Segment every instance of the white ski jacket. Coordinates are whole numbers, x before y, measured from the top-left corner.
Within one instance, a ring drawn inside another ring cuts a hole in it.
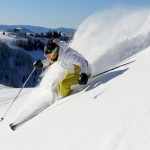
[[[63,41],[59,41],[61,42],[56,42],[56,43],[59,47],[59,52],[57,61],[59,65],[60,65],[64,68],[68,70],[68,72],[73,73],[75,73],[75,70],[74,65],[76,65],[80,66],[81,70],[81,73],[85,73],[89,75],[91,74],[91,67],[87,60],[80,54],[76,51],[69,47],[69,44]],[[54,62],[50,59],[47,59],[42,61],[44,67],[51,65]]]

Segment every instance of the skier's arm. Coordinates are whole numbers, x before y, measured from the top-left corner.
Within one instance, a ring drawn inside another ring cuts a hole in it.
[[[88,68],[88,62],[84,59],[85,58],[81,56],[83,55],[77,54],[71,54],[68,60],[69,63],[78,65],[79,67],[80,65],[81,70],[79,80],[78,78],[78,82],[80,85],[84,85],[87,84],[88,80],[88,74],[87,76],[88,72],[87,74]]]
[[[46,67],[51,65],[55,62],[49,59],[46,59],[42,61],[43,67]]]
[[[40,60],[38,60],[33,63],[33,66],[36,68],[41,68],[52,65],[54,62],[49,59],[46,59],[42,61]]]
[[[68,63],[73,64],[80,66],[81,70],[81,71],[80,75],[81,74],[83,73],[88,74],[88,62],[84,59],[85,58],[81,56],[83,55],[77,54],[71,54],[67,56],[68,60],[67,58]]]

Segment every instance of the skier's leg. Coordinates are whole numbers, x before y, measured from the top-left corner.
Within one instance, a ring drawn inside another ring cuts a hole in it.
[[[57,87],[59,94],[64,97],[69,95],[71,92],[70,86],[71,87],[73,85],[74,85],[78,84],[78,80],[80,75],[80,70],[81,70],[79,66],[74,66],[76,67],[75,70],[76,68],[76,73],[75,74],[69,73],[66,74],[63,79],[59,84]]]
[[[58,87],[58,91],[60,95],[64,97],[69,95],[71,92],[70,86],[78,84],[79,74],[70,74],[68,75],[67,73],[67,78],[65,77],[58,86],[57,89]]]

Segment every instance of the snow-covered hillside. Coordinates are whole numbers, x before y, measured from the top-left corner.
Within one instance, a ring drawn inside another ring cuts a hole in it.
[[[24,49],[17,47],[15,43],[16,43],[16,38],[9,36],[2,35],[2,33],[0,30],[0,41],[6,43],[10,48],[20,50],[25,52],[32,56],[33,59],[35,60],[40,59],[44,59],[43,52],[42,50],[30,51],[25,51]]]
[[[3,31],[0,31],[0,84],[3,84],[8,86],[17,87],[21,87],[22,84],[25,80],[30,72],[31,72],[33,65],[32,65],[35,60],[37,60],[41,59],[42,60],[46,58],[43,54],[44,45],[49,39],[50,41],[50,36],[48,36],[48,33],[42,34],[33,33],[32,31],[26,28],[19,28],[16,26],[18,28],[12,28],[15,26],[5,26],[8,27],[8,28],[12,27],[11,29]],[[36,71],[29,82],[28,86],[35,86],[37,83],[38,77],[37,77],[41,72],[40,70]],[[66,40],[72,39],[71,38],[71,36],[70,36],[65,33],[62,35],[61,33],[61,39]],[[27,26],[28,27],[35,29],[37,27]],[[0,27],[4,28],[6,27],[0,25]],[[55,33],[51,38],[55,35],[56,35],[56,31]],[[24,26],[19,26],[22,27]],[[69,28],[68,31],[69,33]]]
[[[0,83],[8,86],[15,87],[22,87],[23,82],[24,83],[28,76],[31,71],[32,71],[33,67],[33,58],[29,54],[24,51],[19,49],[15,49],[11,48],[5,44],[6,43],[0,41]],[[31,77],[30,81],[29,81],[27,86],[29,87],[34,86],[37,84],[37,79],[38,77],[35,72],[34,74],[35,75]],[[7,43],[7,39],[5,42]],[[9,42],[11,41],[9,40],[8,40]],[[37,73],[39,74],[38,71]]]
[[[78,89],[74,86],[74,91],[72,95],[58,101],[49,107],[53,93],[53,89],[58,81],[59,75],[63,75],[64,70],[57,65],[57,64],[46,70],[43,75],[43,78],[39,86],[31,89],[29,88],[25,88],[9,112],[6,116],[4,121],[0,122],[0,136],[1,134],[0,147],[1,150],[50,150],[48,149],[57,150],[112,150],[150,150],[150,74],[150,38],[149,34],[150,30],[149,26],[150,20],[149,10],[139,10],[137,11],[132,11],[127,13],[123,11],[123,13],[115,11],[115,13],[106,12],[103,14],[97,14],[90,17],[79,27],[74,40],[71,44],[71,46],[78,49],[88,59],[92,66],[93,70],[92,75],[96,74],[118,64],[135,60],[135,62],[117,69],[106,74],[93,79],[90,79],[87,85]],[[0,85],[0,116],[3,116],[19,89],[10,88]],[[26,115],[31,116],[35,109],[37,111],[47,107],[47,109],[23,125],[14,132],[9,128],[9,124],[26,116]],[[105,19],[106,16],[111,18]],[[136,21],[134,20],[136,16]]]

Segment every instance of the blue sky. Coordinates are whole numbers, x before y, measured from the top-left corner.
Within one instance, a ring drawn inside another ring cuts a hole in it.
[[[95,13],[102,10],[109,9],[112,7],[116,6],[131,7],[149,7],[150,5],[150,0],[0,0],[0,24],[17,25],[30,25],[46,27],[50,28],[65,27],[77,28],[86,18],[94,13]]]

